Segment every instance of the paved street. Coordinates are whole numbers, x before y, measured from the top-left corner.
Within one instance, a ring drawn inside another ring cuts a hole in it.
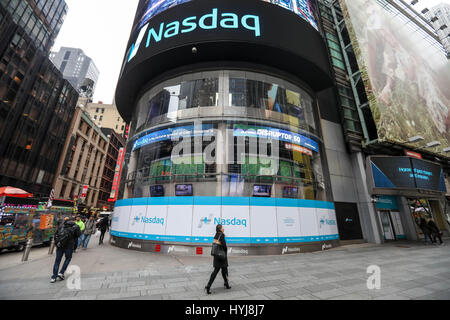
[[[198,300],[219,299],[272,300],[289,299],[309,300],[324,299],[380,299],[399,300],[422,299],[450,299],[450,245],[435,246],[404,242],[381,245],[364,244],[347,246],[323,252],[283,256],[229,258],[231,290],[225,290],[220,275],[213,286],[213,294],[208,297],[203,290],[212,269],[211,258],[179,257],[138,252],[115,248],[108,244],[99,248],[97,238],[92,238],[88,250],[75,253],[72,264],[81,267],[81,290],[69,290],[66,285],[68,281],[51,284],[49,280],[54,257],[47,254],[48,248],[33,249],[28,262],[20,263],[21,253],[0,253],[0,299],[81,299],[85,300],[126,299],[181,299]],[[381,290],[368,290],[366,283],[368,278],[367,269],[370,265],[378,265],[381,269]]]

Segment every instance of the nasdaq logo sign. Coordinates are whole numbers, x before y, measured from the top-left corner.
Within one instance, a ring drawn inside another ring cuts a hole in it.
[[[157,27],[150,28],[149,22],[141,29],[135,42],[130,48],[127,61],[129,62],[135,57],[139,50],[144,40],[146,48],[163,40],[190,33],[198,29],[205,30],[229,29],[240,30],[247,30],[256,37],[260,37],[261,33],[260,16],[247,14],[240,17],[237,13],[220,13],[218,8],[214,8],[211,13],[206,14],[200,17],[195,16],[187,17],[183,20],[170,22],[169,23],[163,22]]]
[[[323,218],[320,221],[321,226],[326,224],[327,225],[332,226],[336,226],[336,220],[331,220]]]
[[[240,226],[247,227],[247,219],[240,219],[236,218],[230,219],[226,219],[214,218],[214,224],[219,225],[217,224],[221,224],[223,226]]]
[[[141,216],[142,217],[137,216],[133,218],[132,223],[131,225],[134,226],[134,225],[139,223],[148,224],[160,224],[163,226],[165,222],[165,220],[166,219],[157,217],[149,218]]]
[[[206,225],[210,225],[212,221],[213,217],[213,214],[210,214],[209,217],[203,217],[200,219],[198,227],[199,229],[203,227],[202,226]]]

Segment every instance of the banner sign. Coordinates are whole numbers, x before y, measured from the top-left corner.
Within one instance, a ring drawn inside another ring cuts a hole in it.
[[[88,189],[89,187],[88,185],[84,185],[82,191],[81,195],[81,199],[85,200],[84,199],[86,198]]]
[[[270,139],[273,139],[286,142],[291,143],[307,148],[316,152],[319,152],[319,147],[318,143],[311,139],[296,133],[286,131],[279,129],[267,127],[255,127],[243,125],[234,125],[234,136],[241,136]]]
[[[211,125],[203,125],[201,129],[195,128],[194,126],[190,126],[171,128],[166,129],[150,133],[140,138],[135,141],[133,147],[132,152],[147,145],[157,142],[168,140],[175,140],[184,137],[209,136],[214,136],[214,131],[212,123]]]
[[[377,209],[386,210],[398,210],[398,204],[397,206],[396,196],[380,195],[376,203],[376,207]]]
[[[112,202],[116,201],[117,197],[117,192],[119,185],[121,173],[122,166],[124,161],[124,148],[120,148],[116,164],[115,173],[112,187],[109,199],[110,200],[107,201]]]
[[[121,237],[155,241],[165,241],[187,243],[212,243],[216,225],[221,224],[225,227],[227,234],[227,242],[235,244],[269,244],[315,242],[320,241],[335,240],[339,238],[334,204],[329,202],[287,199],[227,197],[195,197],[181,199],[169,198],[164,201],[145,198],[120,200],[116,203],[111,228],[111,235]]]
[[[407,150],[405,150],[405,154],[406,156],[415,158],[419,159],[423,159],[421,154]]]
[[[54,214],[42,214],[41,217],[39,230],[44,230],[49,229],[53,227],[53,224]]]
[[[291,150],[295,152],[298,152],[309,155],[309,156],[313,156],[313,155],[312,151],[306,148],[300,146],[287,143],[286,142],[285,147],[286,149]]]

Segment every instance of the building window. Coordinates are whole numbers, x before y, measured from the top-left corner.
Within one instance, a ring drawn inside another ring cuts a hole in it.
[[[60,71],[62,72],[60,73],[64,73],[65,69],[67,65],[67,63],[65,60],[61,65]]]
[[[100,116],[99,122],[100,121],[102,121],[103,120],[103,116]]]

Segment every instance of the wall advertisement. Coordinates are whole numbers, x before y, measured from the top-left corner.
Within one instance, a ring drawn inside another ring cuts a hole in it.
[[[377,130],[379,140],[400,143],[408,145],[408,139],[417,136],[421,136],[425,139],[414,147],[425,147],[428,143],[438,141],[441,145],[434,151],[438,152],[450,146],[450,74],[450,61],[446,58],[445,53],[425,39],[423,35],[413,29],[405,23],[400,14],[396,15],[382,7],[381,1],[365,0],[339,0],[365,86],[367,95]]]
[[[228,198],[223,205],[220,198],[194,197],[186,199],[169,198],[166,205],[145,204],[146,198],[122,200],[117,202],[113,218],[111,235],[127,238],[157,241],[169,241],[185,243],[211,243],[215,234],[215,228],[217,224],[223,224],[228,243],[237,244],[268,244],[291,243],[304,243],[339,239],[334,204],[327,202],[286,199],[256,199],[252,198],[238,199],[235,205],[231,203],[234,198]],[[242,204],[243,200],[247,200],[248,205]],[[137,205],[132,204],[137,201]]]

